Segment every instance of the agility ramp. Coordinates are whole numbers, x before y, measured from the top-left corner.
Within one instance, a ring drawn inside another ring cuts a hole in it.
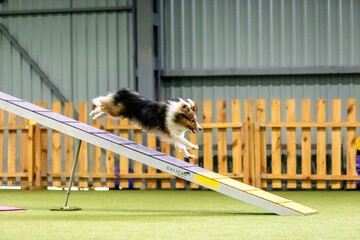
[[[62,115],[40,107],[28,102],[10,95],[0,92],[0,108],[53,129],[63,133],[124,156],[135,160],[188,181],[192,182],[234,198],[259,207],[276,214],[281,215],[307,215],[316,214],[317,211],[287,199],[272,194],[262,190],[210,171],[200,167],[167,155],[144,146],[93,127]]]

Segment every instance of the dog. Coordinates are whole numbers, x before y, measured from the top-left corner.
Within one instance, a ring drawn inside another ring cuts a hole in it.
[[[185,132],[189,130],[193,133],[196,133],[202,130],[196,116],[197,109],[195,104],[191,99],[183,100],[181,97],[175,100],[161,101],[158,102],[150,100],[141,95],[137,92],[127,88],[123,88],[114,93],[110,93],[106,96],[100,96],[92,100],[95,108],[90,114],[94,120],[105,116],[109,116],[115,118],[120,117],[127,118],[132,122],[138,125],[144,130],[155,134],[165,141],[173,145],[182,152],[185,158],[193,158],[194,156],[189,153],[187,149],[198,149],[198,146],[191,143],[186,139],[184,138]]]

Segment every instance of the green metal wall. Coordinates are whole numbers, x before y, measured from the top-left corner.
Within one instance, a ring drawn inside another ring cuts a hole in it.
[[[0,20],[47,75],[50,79],[71,102],[88,101],[95,96],[116,90],[121,87],[133,87],[133,53],[134,49],[133,36],[133,19],[131,11],[121,12],[85,13],[61,14],[55,14],[1,17]],[[25,61],[5,37],[0,34],[0,90],[31,101],[41,100],[50,102],[58,100]],[[2,10],[23,10],[46,9],[100,7],[131,6],[132,0],[90,0],[86,1],[74,0],[9,0],[2,4]]]
[[[254,68],[285,67],[332,66],[351,66],[360,65],[360,2],[356,0],[200,0],[196,1],[188,0],[161,0],[161,7],[163,43],[162,53],[163,65],[165,70],[184,69]]]
[[[292,98],[296,99],[299,110],[301,98],[310,98],[314,104],[318,98],[326,98],[330,105],[333,98],[341,98],[345,104],[348,98],[356,98],[360,105],[360,2],[355,0],[206,0],[196,1],[186,0],[161,0],[160,5],[162,20],[162,63],[164,72],[171,72],[171,76],[162,77],[162,93],[161,98],[166,99],[179,96],[192,98],[201,102],[206,99],[213,100],[226,99],[228,104],[231,99],[251,99],[264,98],[268,103],[273,99],[278,98],[283,100]],[[313,71],[331,70],[335,67],[340,69],[349,67],[353,70],[345,74],[313,74],[307,72],[292,75],[292,71],[303,68]],[[228,73],[223,76],[211,76],[207,73],[203,76],[190,76],[193,70],[204,73],[208,70],[215,73],[219,70]],[[262,74],[251,76],[241,75],[241,70],[245,71],[249,69]],[[265,71],[279,69],[288,73],[273,75]],[[343,104],[343,120],[346,115],[346,108]],[[285,115],[285,105],[281,114]],[[315,108],[311,113],[315,117]],[[329,120],[332,112],[328,111]],[[233,70],[238,73],[230,75]]]

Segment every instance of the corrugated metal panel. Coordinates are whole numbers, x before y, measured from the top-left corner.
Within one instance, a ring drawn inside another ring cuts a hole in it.
[[[184,0],[162,0],[161,5],[163,29],[163,42],[162,51],[163,66],[165,70],[184,69],[237,68],[299,67],[318,66],[351,66],[360,65],[360,2],[356,0],[241,0],[204,0],[200,1]]]
[[[105,13],[86,13],[4,17],[0,20],[9,30],[65,96],[69,101],[86,101],[100,94],[105,94],[109,91],[114,91],[121,87],[133,87],[133,32],[132,28],[133,22],[131,12],[109,12]],[[6,38],[0,34],[0,62],[1,90],[32,101],[40,100],[45,101],[58,101],[52,93],[20,55],[11,45]],[[132,4],[130,0],[72,1],[30,1],[22,0],[20,1],[5,1],[3,10],[17,10],[50,9],[76,7],[128,6]]]
[[[301,99],[308,98],[312,101],[312,119],[316,121],[316,100],[322,98],[326,99],[328,108],[327,115],[327,119],[332,119],[332,113],[331,109],[332,103],[332,99],[337,98],[342,99],[342,119],[346,119],[346,113],[347,99],[351,98],[355,98],[360,106],[360,75],[322,75],[320,76],[271,76],[231,77],[173,78],[163,82],[162,99],[169,99],[177,97],[187,98],[191,98],[200,102],[204,100],[213,100],[213,113],[216,113],[216,105],[215,101],[223,99],[227,101],[229,107],[231,99],[240,99],[242,102],[242,115],[244,118],[244,100],[249,99],[266,99],[267,119],[270,119],[270,102],[274,99],[281,99],[282,103],[282,116],[285,120],[285,103],[286,99],[296,99],[296,109],[301,110]],[[200,104],[199,109],[200,119],[202,119],[202,107]],[[297,121],[301,120],[300,111],[297,111]],[[230,111],[227,114],[227,121],[231,120]],[[216,114],[213,114],[213,121],[216,121]],[[360,111],[358,107],[358,119],[360,119]]]

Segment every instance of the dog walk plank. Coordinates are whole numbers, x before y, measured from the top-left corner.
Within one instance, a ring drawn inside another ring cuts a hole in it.
[[[114,143],[122,145],[133,144],[135,145],[135,143],[126,139],[113,134],[107,133],[97,133],[93,135],[95,135],[99,137],[110,141]]]
[[[68,122],[67,125],[69,125],[77,129],[84,131],[88,133],[95,134],[107,133],[106,131],[93,127],[84,123],[78,122]]]
[[[280,205],[281,205],[296,211],[304,215],[309,215],[316,214],[317,212],[310,208],[295,202],[291,201],[290,202],[280,203]]]
[[[21,99],[15,97],[2,92],[0,92],[0,98],[1,100],[10,101],[25,101]]]
[[[13,101],[12,103],[18,106],[22,107],[26,109],[28,109],[34,112],[38,112],[42,111],[47,112],[51,112],[50,110],[43,108],[31,103],[23,101]]]
[[[126,145],[127,148],[131,149],[146,155],[151,156],[164,156],[165,154],[149,148],[139,144],[134,144]]]
[[[194,166],[194,165],[184,161],[178,159],[171,156],[165,155],[157,155],[159,156],[155,156],[155,158],[162,161],[173,165],[179,167],[190,167]]]
[[[218,179],[218,181],[222,183],[231,187],[233,187],[243,191],[251,191],[259,189],[252,186],[248,185],[233,179],[229,178],[224,178],[226,179]]]
[[[66,123],[77,123],[79,122],[73,119],[57,113],[53,112],[48,112],[42,111],[37,113],[39,113],[39,114],[47,117],[51,119],[55,120],[59,122]]]
[[[198,174],[208,172],[210,171],[208,170],[195,165],[191,166],[181,166],[182,168],[192,172],[195,173],[200,173]]]
[[[86,124],[57,115],[51,112],[35,111],[33,106],[29,104],[14,104],[23,101],[4,93],[0,92],[0,104],[1,108],[13,114],[16,114],[24,118],[27,118],[51,128],[90,143],[97,146],[140,162],[147,165],[169,173],[180,178],[182,181],[186,180],[214,190],[231,197],[259,207],[279,215],[308,215],[317,213],[317,211],[292,201],[242,183],[198,166],[178,159],[136,143],[111,134],[100,129],[92,127]],[[87,174],[87,163],[80,158],[79,166],[80,174]],[[79,186],[87,186],[86,182],[82,182]],[[86,145],[85,146],[83,153],[87,154]],[[81,120],[86,123],[86,118]],[[9,167],[14,169],[14,165]]]

